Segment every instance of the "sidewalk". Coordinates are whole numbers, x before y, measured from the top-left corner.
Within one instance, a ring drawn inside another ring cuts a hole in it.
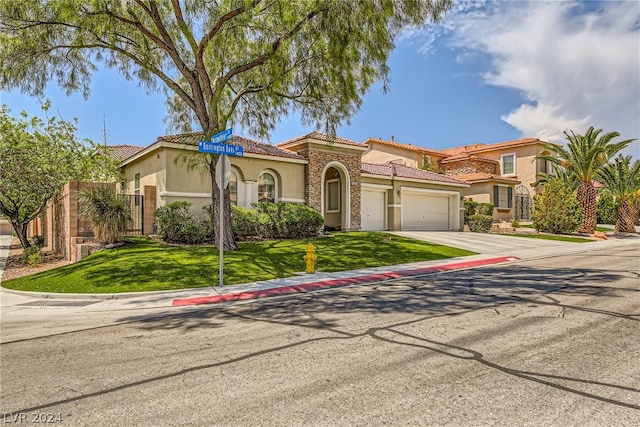
[[[378,282],[412,276],[525,260],[543,258],[606,248],[613,250],[617,247],[636,244],[640,250],[640,237],[631,237],[624,239],[609,240],[590,243],[567,243],[560,245],[547,245],[542,240],[536,247],[520,248],[513,251],[493,252],[465,257],[331,273],[315,273],[280,279],[226,286],[221,289],[217,286],[171,291],[116,294],[56,294],[16,291],[0,288],[0,306],[4,307],[27,308],[32,307],[59,309],[65,307],[73,307],[75,311],[89,312],[94,311],[164,308],[208,304],[227,303],[262,298],[317,291],[336,287]],[[0,244],[0,273],[8,251],[9,241]]]

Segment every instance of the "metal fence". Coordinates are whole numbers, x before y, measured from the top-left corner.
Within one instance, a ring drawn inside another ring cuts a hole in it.
[[[130,204],[132,217],[132,221],[124,234],[133,235],[142,235],[144,228],[144,201],[142,195],[123,195],[128,198]]]

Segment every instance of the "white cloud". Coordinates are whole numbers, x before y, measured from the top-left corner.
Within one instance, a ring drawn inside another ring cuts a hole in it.
[[[507,2],[479,2],[459,4],[435,30],[429,30],[419,38],[414,34],[408,35],[427,44],[435,37],[445,35],[453,48],[490,55],[491,67],[481,76],[487,84],[519,90],[527,101],[513,111],[505,112],[501,119],[520,130],[525,136],[536,136],[559,142],[564,142],[563,131],[569,128],[580,134],[590,125],[608,132],[619,131],[622,138],[639,138],[640,132],[640,1],[579,2],[575,1],[511,1]],[[640,158],[637,142],[629,152]]]

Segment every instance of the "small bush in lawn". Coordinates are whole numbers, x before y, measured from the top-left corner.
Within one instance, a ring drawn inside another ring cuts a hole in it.
[[[464,224],[469,224],[469,218],[474,215],[476,214],[476,210],[478,205],[478,202],[470,201],[464,201]]]
[[[600,197],[597,203],[597,223],[602,224],[610,224],[614,225],[617,221],[617,212],[618,208],[616,203],[611,195],[605,192],[606,193],[601,193]]]
[[[546,232],[558,234],[566,234],[574,232],[580,226],[582,219],[582,212],[579,204],[574,194],[574,190],[559,179],[551,179],[545,185],[543,193],[535,195],[532,213],[533,224],[536,230]]]
[[[494,204],[490,203],[479,203],[476,209],[476,214],[481,215],[485,215],[492,216],[493,214],[494,208]]]
[[[516,228],[520,227],[520,223],[519,223],[518,219],[514,218],[511,220],[511,224],[512,228]]]
[[[204,242],[206,239],[206,233],[205,226],[202,221],[189,211],[191,203],[184,201],[180,201],[171,203],[156,210],[155,214],[158,226],[158,232],[162,239],[169,242],[195,244]]]
[[[491,229],[492,224],[493,220],[492,216],[488,215],[477,214],[473,215],[469,218],[469,227],[470,231],[475,232],[488,233]]]
[[[42,257],[39,246],[34,245],[24,249],[22,259],[27,265],[31,267],[35,267],[42,263]]]

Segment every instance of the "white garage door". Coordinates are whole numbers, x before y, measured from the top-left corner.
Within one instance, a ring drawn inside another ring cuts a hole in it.
[[[402,197],[402,230],[449,230],[449,197],[438,196],[416,193],[411,193],[403,192]]]
[[[363,190],[361,194],[361,229],[368,231],[385,230],[385,208],[384,204],[385,200],[385,195],[384,191]]]

